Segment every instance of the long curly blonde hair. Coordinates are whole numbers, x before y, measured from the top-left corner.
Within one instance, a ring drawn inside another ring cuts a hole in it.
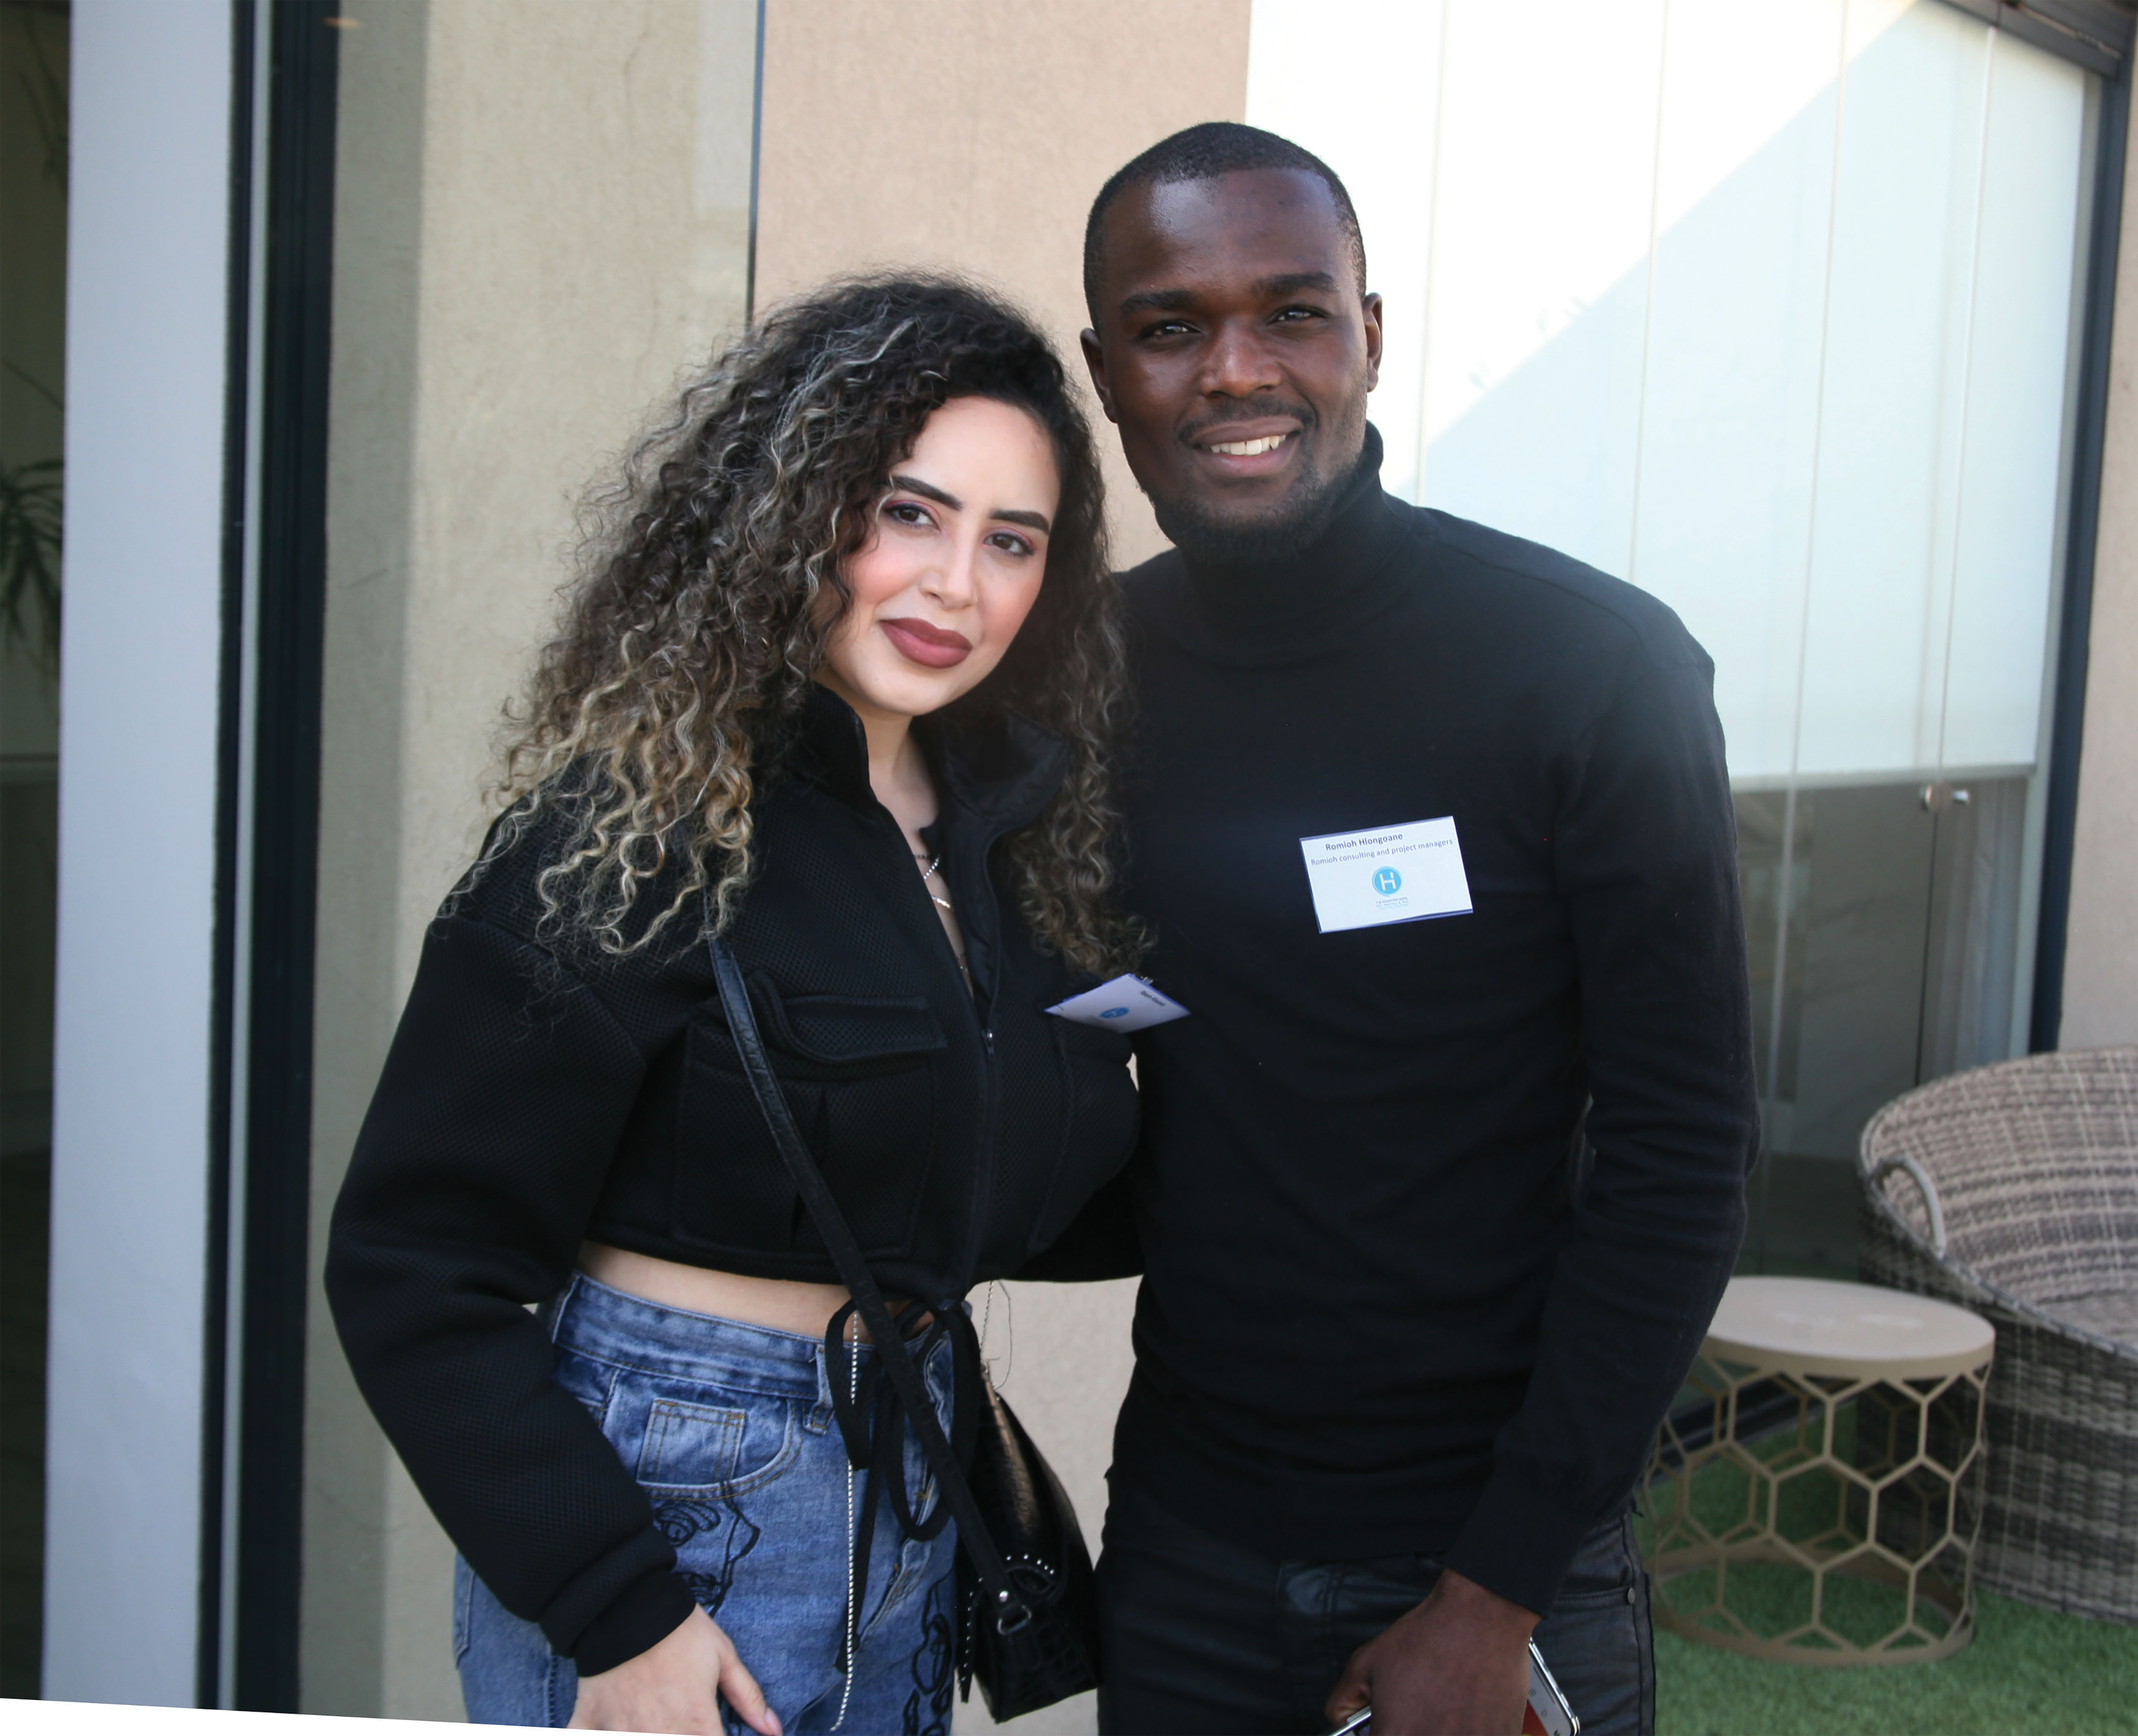
[[[1019,907],[1036,939],[1084,969],[1129,961],[1138,948],[1135,930],[1112,907],[1114,806],[1106,762],[1123,707],[1123,641],[1104,530],[1102,484],[1090,431],[1050,344],[1027,319],[988,292],[952,277],[882,276],[840,281],[775,309],[682,393],[675,410],[641,439],[613,480],[589,496],[579,578],[565,592],[560,625],[509,720],[496,796],[504,812],[474,875],[541,824],[546,847],[537,880],[545,923],[616,955],[637,951],[685,911],[704,907],[716,929],[730,924],[752,875],[753,798],[780,763],[814,675],[850,599],[842,568],[871,535],[876,502],[931,413],[954,396],[984,396],[1026,409],[1050,435],[1062,487],[1040,597],[1001,665],[947,714],[1015,712],[1059,734],[1069,747],[1069,771],[1049,807],[1008,844]]]

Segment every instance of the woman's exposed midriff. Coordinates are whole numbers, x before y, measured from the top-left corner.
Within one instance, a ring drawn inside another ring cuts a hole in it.
[[[590,1278],[608,1287],[666,1307],[756,1325],[821,1339],[832,1316],[850,1298],[843,1285],[762,1278],[702,1268],[589,1241],[583,1244],[578,1266]],[[865,1343],[870,1335],[856,1316],[848,1331]],[[903,1299],[885,1299],[894,1315],[904,1304]]]

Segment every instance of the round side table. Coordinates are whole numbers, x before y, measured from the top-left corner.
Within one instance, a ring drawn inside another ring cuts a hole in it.
[[[1648,1567],[1657,1587],[1655,1621],[1682,1636],[1747,1655],[1817,1664],[1903,1663],[1946,1657],[1967,1645],[1973,1634],[1972,1556],[1979,1516],[1984,1388],[1995,1344],[1993,1327],[1971,1312],[1925,1297],[1851,1283],[1786,1277],[1741,1277],[1730,1282],[1688,1381],[1701,1402],[1677,1409],[1660,1431],[1648,1476]]]

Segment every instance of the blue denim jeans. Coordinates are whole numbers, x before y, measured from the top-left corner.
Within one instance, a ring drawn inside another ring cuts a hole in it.
[[[1344,1562],[1286,1561],[1261,1555],[1192,1528],[1144,1490],[1115,1476],[1099,1568],[1104,1683],[1099,1695],[1099,1727],[1108,1736],[1243,1736],[1327,1731],[1322,1708],[1354,1651],[1424,1598],[1440,1571],[1434,1557],[1412,1554]],[[1589,1534],[1535,1639],[1587,1736],[1650,1736],[1654,1726],[1654,1688],[1648,1587],[1628,1519],[1611,1520]]]
[[[579,1275],[548,1312],[557,1382],[582,1401],[647,1493],[656,1523],[676,1547],[679,1573],[733,1641],[790,1736],[841,1730],[842,1736],[948,1736],[954,1691],[954,1525],[925,1543],[903,1537],[887,1500],[878,1503],[851,1691],[841,1670],[852,1515],[862,1513],[866,1473],[850,1474],[818,1340],[661,1306],[607,1288]],[[539,1626],[509,1614],[463,1561],[456,1564],[454,1649],[471,1721],[562,1728],[574,1709],[578,1680],[571,1660],[554,1655]],[[904,1468],[919,1519],[933,1509],[935,1487],[909,1430]],[[953,1378],[947,1341],[930,1357],[924,1371],[947,1429]]]

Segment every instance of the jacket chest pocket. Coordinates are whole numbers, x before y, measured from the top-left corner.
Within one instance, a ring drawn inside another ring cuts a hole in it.
[[[795,1124],[864,1251],[875,1257],[904,1253],[926,1184],[937,1139],[939,1056],[949,1046],[940,1023],[925,1001],[772,995],[759,981],[751,987],[762,1036]],[[808,1254],[823,1247],[774,1142],[730,1034],[715,1012],[691,1027],[674,1143],[673,1228],[678,1241],[699,1248],[742,1255]]]

